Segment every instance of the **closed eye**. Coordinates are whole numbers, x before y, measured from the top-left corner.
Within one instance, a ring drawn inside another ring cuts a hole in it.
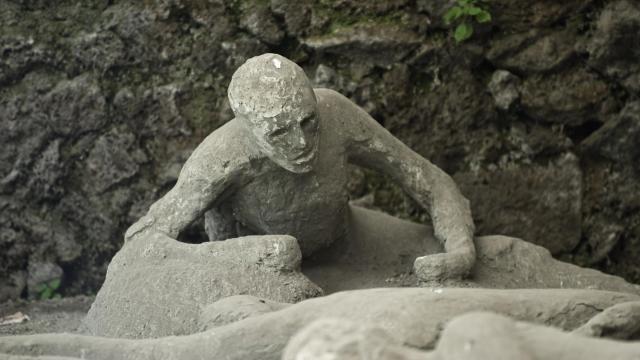
[[[307,127],[311,124],[313,124],[315,120],[315,116],[314,114],[310,114],[310,115],[303,119],[300,123],[301,126],[303,127]]]
[[[280,128],[275,130],[270,133],[269,134],[270,137],[277,137],[285,134],[286,133],[286,129],[284,128]]]

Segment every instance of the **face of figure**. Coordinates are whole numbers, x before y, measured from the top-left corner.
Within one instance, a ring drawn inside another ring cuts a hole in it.
[[[317,157],[319,126],[317,115],[315,94],[308,79],[300,67],[284,57],[274,54],[265,54],[250,59],[234,73],[229,89],[230,104],[237,118],[243,120],[249,128],[257,144],[263,153],[278,165],[291,172],[300,173],[311,171]]]
[[[304,102],[290,112],[278,114],[274,117],[265,117],[258,114],[246,115],[251,130],[258,145],[266,156],[283,168],[294,173],[304,173],[312,170],[317,154],[319,131],[319,125],[316,112],[315,97]]]

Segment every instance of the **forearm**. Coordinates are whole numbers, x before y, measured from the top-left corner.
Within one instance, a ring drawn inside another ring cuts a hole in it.
[[[401,167],[401,171],[396,173],[397,181],[404,187],[405,191],[425,209],[430,213],[436,238],[440,240],[447,252],[474,251],[473,238],[475,228],[471,214],[469,201],[462,195],[452,178],[439,168],[417,154],[407,154],[407,160]]]
[[[432,170],[433,183],[431,196],[432,200],[429,205],[429,211],[431,215],[434,229],[434,234],[443,244],[447,252],[451,252],[472,251],[475,256],[475,250],[473,239],[475,228],[471,214],[470,205],[469,201],[462,195],[452,178],[442,171],[434,166]]]
[[[460,252],[465,251],[474,254],[473,237],[475,228],[471,214],[469,201],[462,195],[452,178],[439,168],[381,129],[365,141],[355,143],[351,151],[353,162],[391,176],[416,202],[429,212],[432,219],[435,236],[441,241],[447,252]]]
[[[452,178],[427,160],[407,148],[399,148],[394,152],[395,156],[389,156],[390,152],[372,152],[372,147],[362,148],[368,151],[359,153],[358,160],[383,173],[391,175],[398,184],[431,215],[435,236],[444,245],[445,253],[419,257],[415,260],[414,269],[421,281],[429,282],[464,277],[470,274],[476,259],[476,253],[473,236],[475,231],[468,200],[461,194]],[[385,159],[385,161],[372,161],[376,159]]]
[[[124,239],[131,239],[142,235],[148,232],[160,232],[174,239],[191,223],[202,216],[207,209],[211,208],[223,193],[227,193],[244,180],[249,182],[255,172],[251,165],[252,160],[260,158],[261,154],[252,148],[247,142],[247,131],[232,120],[208,136],[193,152],[183,167],[181,171],[175,186],[163,197],[151,206],[147,214],[129,228]]]
[[[186,225],[184,220],[179,220],[189,218],[184,216],[178,216],[179,209],[173,205],[175,197],[172,190],[150,207],[149,211],[128,229],[125,235],[125,240],[129,240],[138,236],[152,232],[159,232],[175,239]]]
[[[342,96],[334,94],[334,99],[339,106],[350,110],[343,113],[349,120],[342,123],[348,135],[347,142],[349,161],[391,176],[415,200],[431,215],[436,238],[441,241],[446,251],[442,256],[430,256],[418,258],[421,269],[419,276],[425,279],[441,279],[447,276],[457,277],[467,275],[475,262],[474,227],[469,203],[460,192],[452,178],[436,166],[409,148],[380,125],[364,111]]]
[[[203,213],[222,190],[222,182],[214,182],[214,184],[204,181],[187,180],[185,181],[179,181],[178,184],[163,197],[151,206],[148,212],[128,229],[125,235],[125,241],[153,232],[159,232],[172,238],[176,239],[181,232],[196,219],[203,215]]]

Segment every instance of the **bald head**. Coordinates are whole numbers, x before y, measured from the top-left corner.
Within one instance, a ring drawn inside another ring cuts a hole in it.
[[[285,115],[295,117],[300,109],[307,107],[311,103],[315,106],[316,99],[311,85],[305,73],[298,65],[284,57],[276,54],[268,53],[248,59],[234,74],[228,89],[228,95],[232,109],[237,116],[242,115],[246,116],[257,115],[262,118],[273,118]]]
[[[228,91],[228,95],[231,107],[237,118],[249,127],[256,143],[265,155],[282,167],[290,171],[298,173],[306,172],[312,170],[318,144],[319,123],[316,114],[316,100],[314,91],[304,71],[296,64],[280,55],[267,53],[247,60],[233,75]]]

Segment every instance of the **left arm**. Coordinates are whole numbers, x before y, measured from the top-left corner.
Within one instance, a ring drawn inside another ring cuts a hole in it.
[[[335,93],[341,109],[345,109],[344,125],[349,136],[347,149],[350,162],[390,175],[416,201],[430,213],[436,238],[443,243],[446,253],[417,258],[414,265],[416,273],[424,281],[441,280],[466,276],[474,265],[476,254],[473,240],[474,226],[468,201],[460,192],[452,178],[439,168],[409,148],[380,125],[367,113],[342,95]]]

